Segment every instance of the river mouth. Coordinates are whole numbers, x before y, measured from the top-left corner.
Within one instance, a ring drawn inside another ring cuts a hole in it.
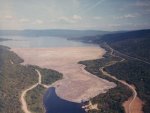
[[[60,98],[61,97],[58,97],[55,91],[55,88],[54,87],[50,87],[47,91],[44,96],[43,103],[44,101],[44,105],[46,109],[46,113],[86,113],[84,109],[82,108],[82,104],[80,103],[71,102]]]

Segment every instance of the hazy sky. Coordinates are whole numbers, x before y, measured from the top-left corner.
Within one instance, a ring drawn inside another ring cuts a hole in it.
[[[55,28],[62,29],[88,29],[109,30],[124,30],[141,29],[145,29],[150,28],[150,0],[0,0],[0,29],[51,29]]]

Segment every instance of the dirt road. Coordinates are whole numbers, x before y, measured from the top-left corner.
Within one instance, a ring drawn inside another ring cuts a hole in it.
[[[125,112],[128,113],[143,113],[142,108],[143,103],[142,102],[137,96],[137,91],[136,93],[135,87],[122,80],[117,79],[117,78],[105,71],[104,72],[104,68],[115,64],[119,62],[122,62],[126,59],[122,58],[122,60],[117,62],[114,62],[105,66],[106,67],[102,67],[100,70],[104,75],[108,76],[113,79],[119,82],[128,87],[129,87],[130,90],[131,88],[132,93],[132,97],[128,98],[130,99],[128,100],[127,101],[123,103],[124,109],[125,107]],[[113,54],[114,53],[114,49],[110,47],[110,46],[106,44],[108,48],[112,51],[110,51],[110,55],[115,56],[117,55]],[[134,58],[135,59],[141,61],[140,59]],[[143,62],[148,63],[148,62],[143,61]],[[129,55],[128,57],[130,57]]]

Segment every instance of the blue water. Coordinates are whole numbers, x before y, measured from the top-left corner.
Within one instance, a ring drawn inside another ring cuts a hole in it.
[[[57,37],[29,37],[17,36],[19,37],[15,36],[6,36],[4,37],[4,36],[0,38],[13,39],[11,40],[0,42],[0,45],[3,45],[11,47],[22,48],[42,48],[57,47],[75,47],[90,46],[95,46],[91,44],[87,44],[77,41],[73,41],[65,39],[67,38]]]
[[[46,113],[86,113],[84,109],[82,108],[82,104],[72,102],[64,100],[58,97],[55,91],[55,89],[56,88],[53,87],[49,88],[44,97],[44,104],[46,109]]]

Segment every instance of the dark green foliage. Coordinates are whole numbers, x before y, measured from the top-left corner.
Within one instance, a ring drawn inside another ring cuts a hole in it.
[[[150,43],[150,38],[144,38],[142,39],[130,39],[118,42],[112,43],[110,43],[111,47],[115,48],[114,49],[119,51],[130,56],[132,56],[146,61],[150,62],[150,45],[149,47]]]
[[[63,75],[63,74],[58,72],[54,70],[43,68],[45,69],[39,68],[38,69],[42,75],[42,84],[50,85],[51,84],[58,80],[62,79]]]
[[[119,63],[106,68],[107,72],[108,71],[117,77],[130,83],[135,85],[136,86],[139,97],[144,101],[144,109],[143,107],[144,113],[149,113],[150,109],[150,89],[149,85],[150,77],[150,66],[148,63],[142,62],[142,60],[145,61],[150,62],[150,30],[141,30],[139,31],[134,31],[123,33],[116,34],[106,35],[98,41],[102,40],[107,43],[114,49],[122,53],[136,58],[141,59],[141,61],[137,60],[133,60],[135,59],[129,57],[126,62]]]
[[[122,107],[122,103],[126,100],[127,100],[130,95],[131,95],[130,92],[127,92],[129,89],[121,84],[117,84],[117,87],[109,90],[107,93],[101,94],[96,97],[95,96],[92,100],[92,103],[98,103],[98,108],[101,110],[97,111],[94,111],[92,110],[87,113],[124,113],[124,108]]]
[[[106,68],[106,70],[120,79],[125,80],[130,83],[135,85],[136,86],[139,97],[143,100],[144,104],[144,108],[143,109],[144,113],[149,113],[150,109],[150,89],[149,85],[150,77],[150,65],[141,61],[137,60],[133,60],[135,59],[129,57],[126,61],[127,62],[118,63],[109,67]],[[150,62],[150,30],[142,30],[138,31],[135,31],[123,33],[116,34],[106,35],[98,41],[103,41],[107,43],[114,49],[124,54],[140,59],[144,61]],[[123,54],[122,58],[124,56]],[[122,54],[117,54],[120,55]]]
[[[143,63],[139,61],[132,60],[128,60],[128,61],[120,63],[118,63],[109,67],[106,68],[107,71],[112,74],[116,76],[117,78],[128,81],[130,83],[134,84],[136,87],[140,98],[145,102],[144,109],[144,113],[148,113],[146,112],[150,111],[150,107],[147,106],[150,106],[150,84],[149,86],[150,78],[150,65],[148,64]]]
[[[100,38],[97,40],[109,43],[114,43],[126,40],[133,39],[137,39],[150,38],[150,29],[146,29],[148,30],[143,30],[131,31],[119,33],[115,33],[109,34],[104,35]]]
[[[45,111],[43,104],[43,98],[44,94],[47,89],[44,88],[40,85],[37,86],[37,87],[27,93],[26,97],[27,103],[29,107],[30,111],[32,111],[34,113],[44,113]],[[36,69],[39,71],[40,71],[40,72],[42,76],[42,84],[49,85],[57,81],[58,80],[62,79],[63,75],[60,73],[56,71],[49,69],[44,68],[44,69],[37,66],[30,66],[31,68]]]
[[[46,90],[45,88],[44,88],[40,85],[37,86],[37,87],[32,90],[29,91],[26,96],[26,100],[28,105],[28,107],[32,112],[33,113],[44,113],[45,110],[43,104],[43,96]]]
[[[93,42],[100,44],[98,43],[104,42],[108,43],[112,48],[125,54],[150,62],[150,45],[149,47],[150,43],[150,30],[139,30],[137,31],[133,31],[121,33],[107,34],[108,35],[99,36],[99,37],[98,39],[96,35],[96,38],[92,40],[94,41]]]
[[[9,51],[8,48],[4,47],[1,46],[0,49],[0,113],[22,113],[21,106],[21,104],[19,100],[21,91],[25,89],[31,85],[35,84],[38,80],[36,79],[38,78],[37,74],[34,69],[31,68],[27,66],[23,66],[18,64],[21,60],[17,55],[12,52]],[[14,64],[12,64],[10,63],[10,59],[13,61],[15,61]]]
[[[100,77],[101,78],[106,79],[110,81],[114,81],[113,82],[115,81],[109,77],[105,76],[101,73],[100,68],[105,66],[112,62],[112,61],[115,62],[122,60],[118,57],[114,57],[109,55],[109,53],[108,53],[104,55],[104,58],[100,59],[93,60],[81,61],[78,63],[82,64],[86,66],[85,69],[89,72]]]
[[[21,92],[22,91],[26,89],[32,85],[38,82],[38,75],[35,69],[39,69],[41,73],[43,76],[42,77],[43,83],[52,84],[50,83],[54,82],[59,79],[62,78],[62,74],[53,70],[47,69],[41,69],[40,67],[36,66],[29,65],[25,66],[19,64],[24,61],[13,52],[10,51],[8,47],[2,46],[0,46],[0,113],[23,113],[21,106],[20,100]],[[35,113],[41,113],[42,110],[44,110],[43,105],[43,101],[42,100],[45,89],[40,86],[39,86],[32,91],[31,90],[27,96],[28,104],[33,105],[29,107]],[[12,63],[13,61],[13,65]]]
[[[106,68],[107,72],[108,71],[117,77],[130,83],[135,85],[137,89],[139,97],[144,101],[144,109],[143,107],[144,113],[149,113],[150,109],[150,88],[149,84],[150,80],[150,66],[148,63],[144,63],[146,60],[146,62],[150,62],[150,31],[149,29],[147,30],[143,30],[133,31],[121,33],[117,33],[109,34],[101,36],[95,36],[95,38],[91,38],[92,42],[99,44],[100,44],[103,42],[107,43],[109,45],[114,49],[116,50],[115,53],[120,56],[126,58],[126,62],[118,63],[116,64]],[[140,59],[141,60],[133,60],[132,56],[133,57]],[[132,57],[126,57],[125,56],[126,54]],[[105,48],[108,50],[108,49],[106,46]],[[144,61],[142,64],[142,60]]]
[[[91,73],[101,78],[108,80],[117,84],[117,87],[114,88],[109,90],[107,93],[101,94],[91,99],[92,103],[98,103],[98,106],[99,110],[91,110],[87,112],[89,113],[124,113],[124,110],[122,106],[122,103],[129,98],[132,94],[132,92],[127,87],[107,76],[102,74],[99,69],[102,67],[104,67],[109,64],[115,61],[116,62],[120,61],[121,59],[118,57],[114,57],[109,55],[110,53],[108,52],[105,56],[104,58],[95,60],[82,61],[78,63],[85,65],[86,67],[85,69]]]

